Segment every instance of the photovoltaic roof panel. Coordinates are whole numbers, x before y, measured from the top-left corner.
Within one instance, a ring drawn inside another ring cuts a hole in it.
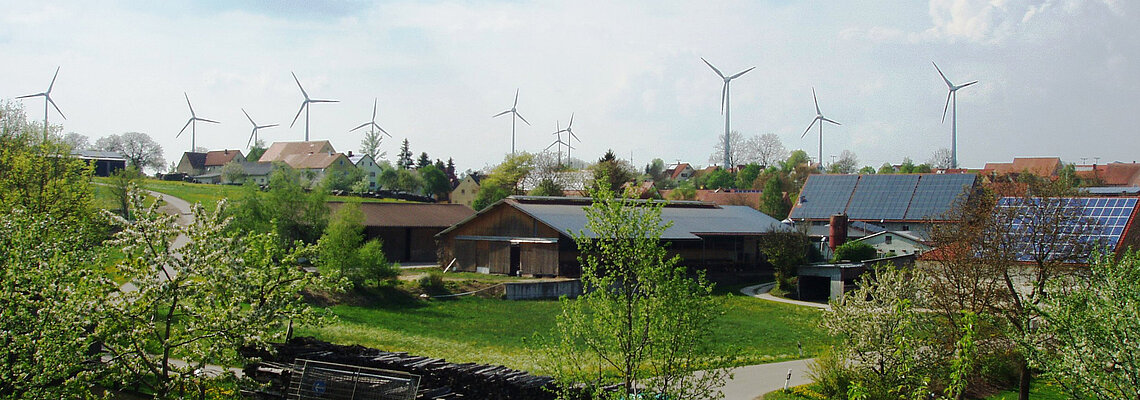
[[[825,219],[834,214],[844,212],[859,177],[858,175],[812,175],[808,180],[801,192],[799,204],[792,212],[791,218],[796,219],[804,218],[811,219]]]
[[[919,180],[920,175],[891,175],[864,175],[860,177],[850,201],[847,212],[850,219],[874,219],[897,220],[904,219],[912,197]]]
[[[1079,208],[1088,222],[1093,224],[1091,228],[1081,227],[1082,223],[1071,219],[1063,222],[1061,230],[1071,232],[1075,230],[1084,231],[1078,240],[1083,243],[1106,247],[1110,250],[1115,251],[1136,208],[1138,198],[1069,198],[1061,200],[1069,203],[1065,207]],[[1012,208],[1017,209],[1018,215],[1011,223],[1011,232],[1026,237],[1032,236],[1032,227],[1036,225],[1023,210],[1028,209],[1022,198],[1007,197],[1000,199],[997,206],[999,210]],[[1033,244],[1028,238],[1020,245],[1022,254],[1018,255],[1018,261],[1032,261]],[[1067,250],[1062,248],[1050,253],[1056,253]],[[1031,201],[1050,201],[1039,199],[1031,199]]]
[[[941,175],[922,175],[915,190],[905,217],[909,220],[918,220],[930,218],[938,219],[951,209],[968,191],[975,183],[975,174],[943,174]]]

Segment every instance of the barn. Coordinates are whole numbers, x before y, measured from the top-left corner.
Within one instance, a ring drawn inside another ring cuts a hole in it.
[[[591,198],[571,197],[510,196],[438,234],[441,264],[462,271],[509,275],[552,276],[573,277],[580,275],[579,254],[573,235],[584,230],[587,220],[584,209],[592,204]],[[770,267],[759,253],[759,243],[766,234],[792,229],[777,220],[746,206],[722,206],[710,203],[690,201],[666,202],[662,210],[662,220],[672,222],[672,226],[664,232],[662,240],[668,243],[669,252],[682,256],[684,265],[705,270],[712,279],[752,274],[770,273]]]
[[[382,239],[383,250],[389,261],[407,263],[435,262],[437,258],[435,235],[447,228],[473,215],[474,211],[465,205],[398,202],[385,202],[381,203],[358,203],[359,207],[364,216],[364,234],[367,239]],[[339,202],[330,202],[329,207],[333,213],[344,204]]]

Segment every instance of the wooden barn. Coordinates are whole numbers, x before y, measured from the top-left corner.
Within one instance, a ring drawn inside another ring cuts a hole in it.
[[[440,264],[461,271],[511,275],[552,276],[574,277],[579,275],[578,249],[572,235],[583,230],[587,221],[584,209],[592,203],[590,198],[565,197],[511,196],[439,233]],[[721,206],[709,203],[686,201],[668,202],[662,210],[662,219],[674,223],[662,236],[671,253],[682,255],[684,265],[707,270],[711,276],[720,273],[735,275],[741,272],[756,272],[768,267],[759,251],[759,242],[765,234],[791,229],[779,221],[746,206]]]
[[[474,210],[464,205],[456,204],[407,203],[399,202],[387,202],[383,203],[360,203],[359,207],[364,215],[364,234],[367,239],[377,238],[382,240],[384,252],[389,261],[408,263],[435,262],[437,258],[437,249],[435,235],[470,216],[474,215]],[[329,207],[334,213],[344,203],[330,202]]]

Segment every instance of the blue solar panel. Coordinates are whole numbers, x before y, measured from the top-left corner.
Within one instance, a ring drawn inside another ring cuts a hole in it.
[[[802,190],[800,204],[792,211],[791,218],[796,219],[804,218],[813,219],[825,219],[836,213],[842,213],[846,208],[852,192],[855,187],[859,175],[813,175],[809,179]]]
[[[957,204],[974,184],[976,175],[968,174],[947,174],[943,175],[922,175],[904,219],[917,220],[941,217]]]
[[[1026,200],[1021,198],[1007,197],[999,200],[997,207],[999,213],[1005,214],[1002,210],[1011,212],[1014,216],[1010,222],[1010,232],[1022,239],[1019,245],[1018,261],[1033,261],[1033,254],[1048,252],[1047,258],[1064,259],[1067,251],[1072,251],[1071,246],[1063,246],[1053,249],[1041,247],[1043,243],[1070,242],[1065,239],[1057,241],[1053,238],[1062,235],[1079,233],[1078,241],[1083,244],[1104,248],[1114,251],[1118,245],[1137,204],[1137,198],[1073,198],[1061,199],[1062,203],[1044,203],[1058,200],[1034,198]],[[1047,218],[1057,215],[1072,215],[1079,212],[1083,218],[1062,218],[1058,221],[1033,222],[1029,206],[1041,206],[1047,209],[1057,210],[1063,207],[1068,210],[1052,212],[1041,212],[1038,218]],[[1036,228],[1048,229],[1048,232],[1034,232]]]
[[[860,179],[851,198],[847,211],[850,219],[875,219],[900,220],[904,218],[909,204],[919,180],[919,175],[863,175]]]

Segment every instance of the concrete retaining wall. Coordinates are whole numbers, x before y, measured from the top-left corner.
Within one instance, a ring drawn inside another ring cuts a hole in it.
[[[576,297],[582,293],[582,285],[580,280],[574,279],[570,280],[550,281],[522,282],[511,282],[505,283],[505,298],[511,300],[555,299],[564,295],[572,298]]]

